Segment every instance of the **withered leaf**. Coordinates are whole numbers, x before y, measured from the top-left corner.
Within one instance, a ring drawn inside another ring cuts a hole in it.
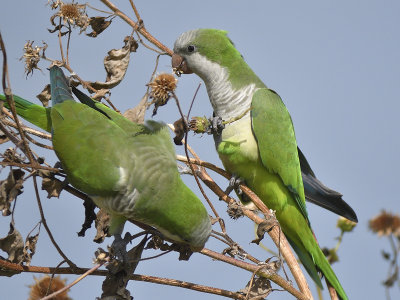
[[[106,21],[107,17],[92,17],[89,19],[89,23],[93,31],[85,35],[92,37],[96,37],[101,33],[111,24],[112,20],[113,19],[107,20]]]
[[[6,149],[6,150],[3,154],[4,159],[3,161],[13,162],[18,163],[23,163],[24,159],[25,158],[21,155],[17,153],[15,148],[9,147],[11,148]]]
[[[47,84],[40,94],[39,94],[36,96],[42,103],[44,107],[48,107],[48,104],[51,99],[51,93],[50,84]]]
[[[35,253],[36,249],[36,244],[38,240],[39,234],[38,232],[37,234],[33,236],[29,236],[26,241],[25,244],[23,251],[24,257],[24,262],[25,262],[27,266],[29,266],[32,258]]]
[[[108,234],[110,222],[110,217],[108,213],[104,210],[100,209],[96,216],[95,225],[97,232],[95,238],[94,237],[94,242],[98,243],[102,243],[107,236]]]
[[[124,112],[123,115],[124,117],[133,122],[141,124],[144,123],[144,119],[146,110],[147,108],[147,104],[148,94],[146,93],[143,97],[138,105],[133,108],[131,108]]]
[[[177,145],[181,145],[183,144],[182,141],[186,132],[188,131],[187,123],[181,118],[174,122],[174,132],[176,136],[174,138],[174,143]]]
[[[11,213],[10,208],[11,203],[18,195],[22,193],[23,185],[23,177],[25,173],[20,169],[14,169],[10,171],[8,177],[4,180],[0,181],[0,210],[2,210],[4,215],[8,215]]]
[[[2,144],[10,140],[8,138],[6,135],[5,133],[4,135],[4,132],[0,130],[0,144]]]
[[[78,236],[82,237],[85,236],[85,233],[87,229],[91,228],[92,223],[96,220],[96,215],[94,209],[95,211],[96,206],[92,200],[88,198],[86,199],[84,199],[83,206],[84,204],[85,212],[85,219],[81,229],[79,233],[78,231]]]
[[[69,31],[61,32],[61,28],[65,26],[63,25],[58,25],[56,26],[52,29],[48,29],[49,32],[52,33],[60,31],[61,36],[63,36],[69,33]]]
[[[248,282],[245,288],[240,290],[239,292],[242,293],[247,296],[246,299],[256,300],[260,300],[264,299],[271,293],[272,289],[271,285],[269,280],[263,277],[254,276],[253,280],[252,280]]]
[[[279,224],[275,217],[270,215],[264,220],[264,221],[259,224],[258,223],[257,232],[257,237],[259,237],[251,242],[251,243],[255,243],[258,245],[264,237],[264,235],[265,233],[270,231],[275,226],[279,226]]]
[[[45,170],[41,170],[37,173],[42,177],[42,185],[41,189],[47,191],[48,193],[47,199],[48,198],[49,199],[52,197],[56,197],[58,198],[65,185],[65,182],[63,182],[54,177],[54,173]]]
[[[384,282],[382,282],[383,285],[388,288],[393,286],[396,282],[398,280],[399,276],[398,268],[395,268],[394,272],[390,275],[388,277]]]
[[[125,45],[120,49],[113,49],[108,52],[108,56],[104,57],[104,66],[106,70],[107,74],[106,81],[102,82],[98,81],[89,83],[93,88],[97,90],[102,89],[110,89],[116,86],[121,82],[125,75],[129,64],[130,58],[130,52],[137,50],[134,48],[132,48],[132,45],[135,41],[131,39],[126,39],[126,37],[124,41]]]
[[[18,230],[15,229],[13,222],[11,222],[10,225],[10,229],[7,236],[5,237],[0,239],[0,249],[7,253],[8,255],[8,259],[10,262],[19,264],[23,262],[24,260],[24,244],[23,239],[21,235]]]
[[[227,212],[230,217],[235,220],[239,218],[244,216],[244,213],[241,205],[240,204],[233,201],[228,204]]]
[[[97,91],[91,98],[97,100],[97,101],[101,101],[101,99],[106,98],[106,94],[110,93],[110,90],[108,89],[101,89]]]
[[[130,274],[134,273],[137,266],[143,253],[144,247],[147,241],[147,237],[145,236],[140,243],[127,252],[126,253],[126,249],[118,249],[124,251],[124,257],[126,257],[127,261],[122,261],[115,259],[111,260],[106,268],[110,271],[109,272],[102,284],[102,294],[100,300],[112,299],[127,300],[131,300],[132,298],[129,291],[126,287],[129,281]]]

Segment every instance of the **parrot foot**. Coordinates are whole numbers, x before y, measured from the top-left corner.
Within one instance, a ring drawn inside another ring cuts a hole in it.
[[[207,131],[208,134],[212,134],[221,135],[222,131],[225,127],[225,126],[221,117],[219,116],[215,116],[209,119],[210,122],[210,125]]]
[[[123,239],[121,235],[122,234],[115,234],[114,236],[114,240],[111,246],[112,251],[114,255],[117,260],[121,260],[122,262],[126,262],[128,261],[126,247],[131,241],[132,239],[131,233],[127,232],[124,237]]]
[[[127,285],[130,279],[131,274],[133,274],[140,261],[145,246],[148,240],[147,234],[145,235],[140,243],[128,251],[126,249],[127,244],[135,237],[127,233],[122,240],[121,234],[116,235],[110,252],[113,252],[106,267],[108,273],[102,284],[102,295],[101,299],[132,299],[130,292],[127,288]],[[123,257],[123,261],[118,259],[118,255]],[[100,255],[104,256],[104,253],[100,253]]]
[[[244,180],[237,175],[235,174],[233,174],[229,181],[229,184],[226,190],[225,189],[225,194],[229,195],[232,191],[233,190],[235,190],[239,196],[243,194],[243,193],[239,186],[240,184],[244,184]]]

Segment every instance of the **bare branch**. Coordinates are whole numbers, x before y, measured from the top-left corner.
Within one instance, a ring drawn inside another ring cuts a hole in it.
[[[136,274],[130,276],[131,280],[147,282],[158,284],[178,287],[192,290],[201,292],[223,296],[229,298],[242,300],[246,299],[244,295],[238,293],[225,290],[208,286],[201,285],[185,281],[175,280],[176,279],[163,278],[152,276]],[[22,266],[18,264],[11,263],[7,261],[0,259],[0,269],[14,273],[28,272],[33,273],[56,274],[83,274],[92,269],[82,268],[77,268],[75,271],[70,268],[55,268],[49,267],[27,266]],[[106,276],[108,273],[108,271],[102,270],[95,270],[89,274],[91,275],[100,276]]]
[[[107,0],[101,0],[101,2],[107,6],[118,16],[131,26],[134,30],[139,32],[141,34],[150,42],[156,46],[161,50],[167,53],[172,57],[173,51],[164,45],[160,42],[147,31],[144,27],[142,23],[136,23],[125,14],[116,7],[111,1]]]

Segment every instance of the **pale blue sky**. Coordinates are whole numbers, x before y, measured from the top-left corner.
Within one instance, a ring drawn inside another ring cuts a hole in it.
[[[368,220],[380,212],[382,208],[399,213],[398,186],[400,163],[399,121],[400,69],[400,5],[398,1],[301,1],[153,1],[137,0],[136,3],[148,31],[171,49],[176,38],[184,31],[197,28],[214,28],[225,29],[250,66],[268,86],[279,93],[289,109],[295,126],[298,143],[318,176],[324,183],[344,194],[344,198],[357,212],[360,221],[354,233],[346,235],[339,252],[340,260],[333,267],[350,299],[384,299],[384,289],[381,284],[387,274],[387,264],[381,257],[381,249],[390,247],[385,239],[373,235],[367,228]],[[0,12],[0,27],[7,49],[10,76],[13,92],[32,101],[48,81],[47,62],[40,63],[43,73],[37,71],[26,79],[23,64],[19,59],[26,40],[33,40],[40,46],[42,40],[50,45],[46,53],[50,58],[60,58],[57,37],[47,31],[52,13],[44,1],[15,0],[4,3]],[[236,291],[245,286],[251,274],[196,254],[187,262],[179,262],[175,253],[157,259],[140,263],[137,273],[184,280]],[[84,217],[81,201],[64,192],[59,199],[46,199],[45,193],[41,194],[47,220],[58,242],[69,258],[82,267],[90,267],[97,244],[93,243],[94,229],[89,230],[85,239],[76,236]],[[102,60],[108,50],[121,47],[123,39],[131,30],[124,22],[116,18],[108,30],[95,39],[73,33],[71,45],[71,67],[83,78],[89,80],[104,80]],[[113,90],[112,99],[115,105],[122,110],[135,106],[145,92],[145,86],[153,70],[155,55],[141,46],[133,56],[125,80]],[[216,297],[182,289],[132,281],[129,286],[134,299],[158,299],[161,294],[164,299],[218,299]],[[250,242],[254,237],[252,224],[244,218],[232,223],[225,214],[225,207],[211,192],[206,191],[228,224],[228,233],[248,251],[260,259],[269,258],[268,254]],[[339,231],[335,228],[337,217],[331,213],[309,204],[308,208],[311,222],[321,246],[333,246]],[[40,219],[30,182],[17,203],[15,216],[17,229],[25,236]],[[0,279],[4,299],[26,299],[33,274],[24,274]],[[42,230],[32,265],[45,266],[56,266],[61,259],[48,241],[46,233]],[[73,299],[93,299],[101,294],[101,278],[86,279],[73,288],[70,294]],[[215,153],[212,137],[191,136],[189,142],[203,159],[221,165]],[[177,92],[185,112],[200,80],[196,75],[181,76]],[[194,106],[192,115],[210,115],[212,111],[203,85]],[[173,102],[160,109],[156,119],[171,123],[179,117]],[[9,218],[0,217],[0,236],[4,236],[8,230]],[[160,61],[159,71],[170,71],[170,59],[164,56]],[[114,1],[122,10],[133,16],[128,1]],[[275,292],[268,299],[292,299],[287,293]],[[206,244],[210,249],[221,250],[222,246],[212,240]],[[392,299],[400,299],[399,287],[391,289]],[[184,178],[193,190],[198,191],[191,177]],[[90,1],[94,7],[106,9],[99,1]],[[214,176],[223,187],[227,182]],[[1,152],[11,144],[0,145]],[[128,226],[129,231],[136,231],[135,226]],[[68,282],[72,281],[76,276],[68,276]],[[9,171],[3,170],[1,180]],[[90,16],[98,14],[89,9]],[[154,253],[144,253],[146,258]]]

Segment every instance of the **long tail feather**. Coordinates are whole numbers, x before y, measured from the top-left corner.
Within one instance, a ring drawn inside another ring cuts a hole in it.
[[[312,203],[331,211],[348,219],[355,222],[359,222],[357,216],[353,209],[342,199],[342,194],[329,188],[316,178],[315,174],[311,168],[307,160],[301,150],[298,147],[298,152],[300,164],[301,168],[305,194],[307,200]]]
[[[68,81],[63,72],[62,69],[57,66],[54,66],[50,68],[50,77],[51,95],[53,106],[66,100],[73,100],[73,98],[70,87],[69,86]]]
[[[35,125],[48,132],[52,131],[51,130],[51,125],[50,108],[46,108],[42,106],[35,104],[20,97],[14,94],[13,97],[15,104],[16,111],[19,116],[23,118],[27,121]],[[10,110],[8,103],[5,99],[5,96],[0,94],[0,100],[4,100],[4,106]]]

